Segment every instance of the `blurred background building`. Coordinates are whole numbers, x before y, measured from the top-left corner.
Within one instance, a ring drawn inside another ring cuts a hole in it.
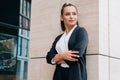
[[[85,27],[88,32],[89,36],[89,43],[87,53],[87,64],[88,80],[119,80],[120,68],[119,70],[120,64],[120,56],[119,52],[120,48],[120,36],[119,38],[120,30],[119,24],[120,18],[120,10],[116,10],[120,8],[120,1],[118,0],[31,0],[1,0],[0,3],[0,11],[1,9],[0,16],[0,80],[52,80],[52,77],[54,72],[55,66],[50,65],[46,63],[46,61],[45,57],[51,46],[53,41],[57,35],[62,33],[60,26],[60,12],[62,5],[66,2],[68,2],[72,3],[77,6],[78,10],[78,19],[79,25]]]
[[[31,0],[1,0],[0,3],[0,80],[27,80],[28,68],[28,54],[29,44],[30,20],[31,4]]]

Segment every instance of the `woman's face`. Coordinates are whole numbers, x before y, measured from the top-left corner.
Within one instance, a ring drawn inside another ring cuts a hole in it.
[[[78,17],[76,8],[73,6],[68,6],[66,7],[65,7],[63,11],[63,15],[61,15],[61,20],[63,20],[66,27],[67,26],[72,26],[73,27],[77,22]]]

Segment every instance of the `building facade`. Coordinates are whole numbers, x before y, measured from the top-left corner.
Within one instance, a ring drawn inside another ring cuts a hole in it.
[[[10,0],[1,0],[0,3],[0,11],[1,9],[0,16],[0,80],[52,80],[52,77],[54,72],[55,66],[48,64],[47,65],[46,58],[45,58],[47,53],[51,47],[52,43],[57,35],[61,34],[62,32],[60,26],[60,11],[62,6],[65,2],[69,2],[75,4],[78,9],[78,19],[79,25],[83,27],[87,30],[89,38],[89,42],[87,52],[87,70],[88,80],[119,80],[119,76],[120,72],[119,68],[120,66],[120,56],[119,52],[120,48],[120,39],[118,36],[120,33],[119,21],[120,21],[120,10],[116,10],[120,8],[120,1],[118,0]]]
[[[120,72],[119,68],[120,66],[120,55],[119,53],[120,45],[118,34],[120,34],[120,26],[119,28],[120,22],[119,24],[120,18],[120,14],[119,16],[120,10],[116,10],[120,8],[120,1],[118,0],[50,0],[52,1],[46,0],[33,0],[32,3],[31,29],[30,34],[30,43],[29,56],[28,75],[28,80],[52,80],[52,78],[54,71],[55,66],[50,65],[46,63],[46,61],[45,57],[51,46],[54,39],[58,34],[62,33],[60,27],[60,12],[62,4],[66,2],[71,2],[77,6],[79,15],[78,21],[80,26],[81,26],[85,27],[88,32],[89,36],[89,43],[87,53],[87,64],[88,80],[119,80],[119,76]]]

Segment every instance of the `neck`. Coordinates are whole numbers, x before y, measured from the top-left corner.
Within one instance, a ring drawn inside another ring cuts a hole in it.
[[[66,34],[68,34],[75,25],[73,26],[66,26]]]
[[[72,28],[68,28],[67,26],[66,30],[66,34],[68,34]]]

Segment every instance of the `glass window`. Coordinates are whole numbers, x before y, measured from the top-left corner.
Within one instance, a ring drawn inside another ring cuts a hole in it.
[[[5,76],[6,76],[4,79],[5,80],[8,80],[6,78],[8,77],[5,75],[3,74],[11,74],[9,75],[14,76],[16,75],[12,75],[16,73],[16,62],[17,64],[16,60],[17,48],[17,37],[11,35],[0,33],[0,74],[1,74]]]
[[[28,53],[28,40],[27,40],[23,38],[22,41],[22,51],[20,55],[21,56],[23,56],[28,57],[26,56]]]
[[[28,62],[25,62],[24,65],[24,72],[23,76],[24,80],[27,80],[27,76],[28,68]]]
[[[11,31],[17,32],[15,31],[19,32],[15,34],[16,36],[11,35],[8,33],[6,34],[2,32],[0,32],[0,80],[27,80],[28,68],[28,57],[29,41],[30,24],[30,14],[31,4],[31,0],[20,0],[20,10],[18,18],[19,16],[19,28],[16,28],[12,30],[12,28],[15,28],[13,27],[11,28],[12,25],[7,27],[8,28],[3,27],[3,30],[10,32],[9,31],[13,32]]]
[[[30,6],[31,8],[30,3],[31,0],[21,0],[20,3],[21,1],[20,5],[21,4],[20,10],[20,14],[19,17],[20,15],[19,20],[20,20],[19,25],[20,25],[18,37],[18,50],[17,61],[18,59],[17,63],[18,61],[17,68],[17,78],[16,76],[17,80],[27,80],[27,74],[28,70],[27,72],[28,64],[28,56],[29,42],[29,38],[30,24],[30,8],[31,10]]]

